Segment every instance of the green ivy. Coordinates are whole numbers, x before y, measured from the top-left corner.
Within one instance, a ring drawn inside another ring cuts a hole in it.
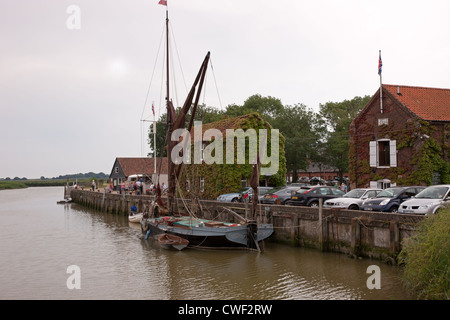
[[[357,145],[351,144],[349,150],[349,176],[352,181],[355,181],[358,175],[358,185],[364,185],[370,181],[367,180],[375,181],[381,179],[387,178],[400,185],[424,184],[431,185],[433,180],[434,173],[439,173],[442,183],[446,184],[450,183],[450,163],[443,158],[448,158],[448,153],[450,146],[447,138],[441,146],[433,137],[438,128],[428,122],[420,119],[414,123],[409,125],[408,128],[401,130],[394,130],[393,124],[381,126],[378,136],[383,137],[387,137],[391,140],[397,140],[397,150],[402,150],[408,148],[412,148],[412,154],[409,164],[413,170],[406,171],[405,168],[399,167],[384,169],[377,169],[377,174],[373,173],[369,165],[369,160],[368,148],[357,148]],[[368,145],[370,138],[358,140],[360,145]],[[446,125],[443,134],[450,131],[450,125]],[[423,145],[417,150],[413,147],[419,144]],[[359,158],[364,160],[356,161],[356,153]],[[357,172],[354,170],[357,163]],[[430,138],[423,138],[426,136]]]
[[[203,165],[197,164],[183,165],[183,170],[180,176],[179,181],[182,191],[182,195],[187,196],[186,185],[186,180],[190,181],[190,193],[205,199],[215,199],[221,194],[235,192],[241,189],[241,181],[250,179],[252,172],[252,165],[248,163],[242,164],[225,164],[224,158],[224,164],[219,164]],[[258,129],[264,129],[268,126],[268,147],[267,154],[271,154],[270,136],[272,128],[269,123],[263,120],[258,113],[253,113],[242,117],[234,125],[235,127],[229,129],[236,129],[240,128],[245,131],[249,129],[255,129],[258,134]],[[269,185],[274,186],[285,185],[286,167],[286,161],[284,148],[285,144],[285,139],[280,133],[279,160],[279,169],[276,174],[268,178]],[[200,191],[200,178],[204,178],[204,192]],[[249,156],[249,151],[246,147],[245,161],[248,162]],[[226,147],[224,146],[223,154],[225,158],[226,152]],[[237,155],[235,151],[235,159],[234,163],[237,163]],[[263,179],[267,177],[260,177]]]

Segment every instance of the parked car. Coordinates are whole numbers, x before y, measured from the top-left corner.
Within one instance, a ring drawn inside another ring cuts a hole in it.
[[[310,186],[310,184],[308,183],[302,183],[298,182],[296,183],[292,183],[286,186],[291,187],[299,187]]]
[[[326,184],[326,181],[323,179],[319,177],[312,177],[309,181],[310,184],[313,185],[318,185],[318,184],[322,185]]]
[[[237,202],[239,201],[241,197],[245,196],[246,194],[252,190],[252,188],[250,187],[247,187],[243,188],[237,192],[233,193],[223,194],[218,196],[217,201],[228,202]]]
[[[240,202],[244,202],[244,200],[248,202],[251,202],[253,197],[253,188],[250,188],[246,193],[242,194],[242,195],[239,199]],[[269,192],[274,188],[272,187],[258,187],[259,198],[260,198],[264,195]]]
[[[287,203],[285,202],[291,198],[291,193],[299,189],[301,187],[297,187],[293,186],[295,187],[283,187],[275,188],[260,198],[260,202],[263,204],[281,204],[283,205]]]
[[[310,179],[308,177],[304,176],[300,177],[297,181],[297,183],[300,183],[309,184]]]
[[[413,198],[402,203],[399,212],[402,213],[422,214],[426,215],[431,214],[435,214],[439,209],[443,208],[446,204],[450,204],[450,185],[436,185],[428,187],[419,193]]]
[[[383,190],[381,189],[357,188],[359,189],[354,189],[348,192],[341,197],[328,200],[324,201],[324,208],[339,208],[353,210],[359,210],[364,200],[375,197],[379,193]]]
[[[401,203],[411,198],[416,195],[421,191],[426,188],[422,186],[410,186],[408,187],[393,187],[385,189],[378,194],[375,198],[365,200],[362,205],[361,208],[366,211],[393,212],[398,212]]]
[[[288,205],[304,206],[317,207],[319,206],[319,199],[322,198],[324,202],[325,200],[335,198],[342,197],[345,193],[337,188],[328,186],[313,186],[309,187],[303,187],[298,190],[294,193],[293,193],[291,198],[285,203]]]
[[[238,191],[239,192],[225,194],[221,195],[216,199],[217,201],[228,202],[243,202],[245,198],[247,201],[251,201],[253,194],[253,189],[250,187],[245,187]],[[259,187],[259,194],[262,195],[268,192],[274,188],[270,187]]]

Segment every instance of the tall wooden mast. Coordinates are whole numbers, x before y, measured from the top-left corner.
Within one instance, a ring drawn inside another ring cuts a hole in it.
[[[169,24],[168,11],[166,8],[166,70],[167,74],[166,76],[167,82],[166,86],[167,128],[167,140],[168,176],[168,182],[167,207],[171,216],[174,212],[175,206],[176,184],[176,180],[180,173],[182,164],[176,166],[171,159],[172,150],[175,144],[176,143],[171,140],[172,132],[177,129],[185,128],[185,120],[191,106],[193,107],[191,118],[188,129],[190,132],[192,125],[206,73],[207,67],[209,61],[210,53],[208,52],[201,66],[193,85],[183,106],[178,115],[177,114],[170,98],[169,73]]]
[[[167,119],[167,146],[168,168],[168,206],[169,214],[173,214],[173,208],[175,193],[175,186],[174,165],[171,159],[172,145],[171,141],[171,137],[173,129],[173,120],[174,112],[173,107],[170,100],[170,87],[169,48],[169,25],[168,10],[166,6],[166,82],[166,97]]]

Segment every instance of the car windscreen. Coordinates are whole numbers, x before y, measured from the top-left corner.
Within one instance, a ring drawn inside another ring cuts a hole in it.
[[[298,187],[293,187],[295,188],[284,188],[275,192],[272,192],[278,195],[281,194],[285,193],[289,193],[289,194],[299,189]]]
[[[393,198],[399,194],[404,189],[396,188],[387,188],[389,189],[385,189],[379,193],[376,197],[377,198]]]
[[[449,188],[447,187],[428,187],[416,195],[415,198],[428,199],[443,199],[446,194],[447,193]]]
[[[360,198],[365,192],[365,190],[355,189],[350,191],[343,196],[345,198]]]

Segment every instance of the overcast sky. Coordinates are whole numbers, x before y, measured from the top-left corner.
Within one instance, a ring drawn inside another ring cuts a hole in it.
[[[110,173],[115,157],[141,156],[149,151],[142,145],[143,119],[153,120],[151,105],[154,100],[157,116],[165,99],[161,92],[163,47],[160,42],[164,29],[166,7],[158,4],[158,0],[0,0],[0,178],[11,177],[37,178],[92,171]],[[229,104],[242,104],[250,95],[259,94],[279,98],[284,105],[303,104],[317,112],[320,104],[374,94],[378,88],[380,79],[377,73],[378,53],[382,49],[383,69],[383,83],[432,87],[450,88],[450,0],[409,1],[391,0],[316,0],[312,1],[292,0],[168,0],[172,42],[172,57],[176,64],[175,77],[179,83],[172,89],[174,102],[181,105],[206,53],[210,50],[213,69],[208,75],[205,96],[200,100],[210,106],[225,108]],[[71,5],[80,11],[72,10]]]

